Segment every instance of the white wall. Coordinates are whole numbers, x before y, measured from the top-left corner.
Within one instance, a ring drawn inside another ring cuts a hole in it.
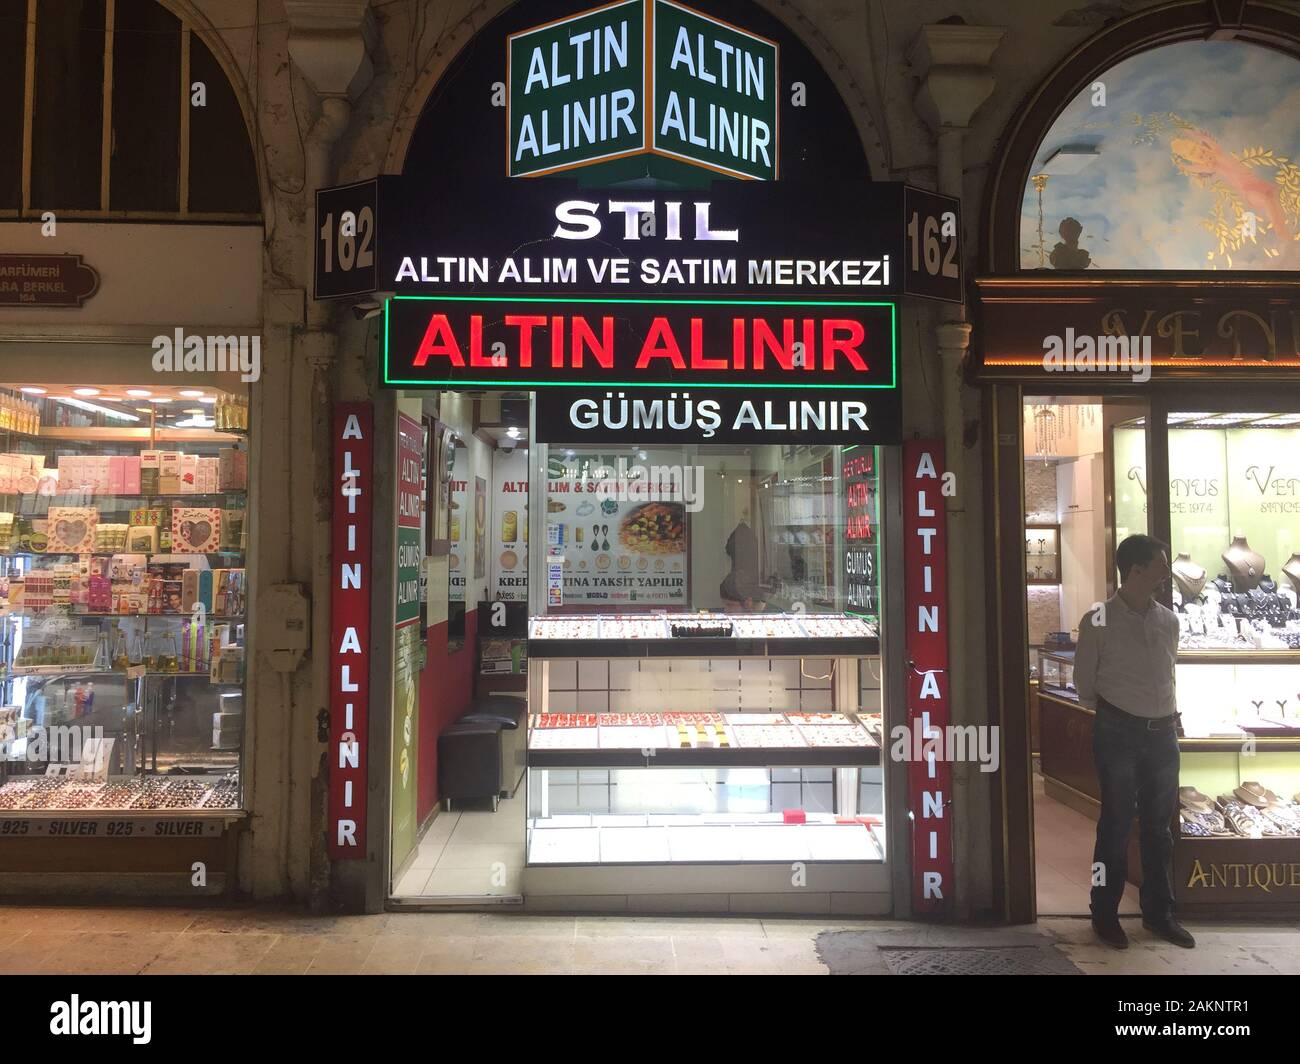
[[[218,325],[224,335],[243,325],[253,329],[261,320],[263,227],[255,226],[138,224],[132,225],[61,221],[54,236],[42,237],[40,225],[28,223],[8,224],[0,228],[5,253],[77,254],[100,275],[99,290],[80,308],[0,308],[0,334],[31,326],[81,329],[86,326],[143,325],[164,327]]]

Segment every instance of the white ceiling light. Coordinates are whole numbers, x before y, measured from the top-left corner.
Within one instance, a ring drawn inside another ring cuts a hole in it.
[[[152,396],[152,392],[150,390],[141,388],[126,388],[126,394],[134,398],[148,398]]]
[[[43,395],[48,391],[44,388],[36,386],[24,386],[20,388],[21,392],[34,395]]]
[[[129,414],[102,406],[73,398],[58,397],[55,401],[89,412],[100,414],[111,419],[130,422],[137,422],[141,419],[134,414]]]
[[[202,396],[203,392],[197,389],[181,389],[178,394],[183,397],[187,398],[196,399]]]
[[[74,388],[74,394],[83,397],[94,397],[100,395],[100,389],[89,387]]]

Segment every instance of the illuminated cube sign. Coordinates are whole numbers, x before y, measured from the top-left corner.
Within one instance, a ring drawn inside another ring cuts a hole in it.
[[[511,176],[536,176],[642,152],[646,141],[644,114],[644,0],[628,0],[523,31],[508,38],[508,171]]]
[[[778,175],[778,47],[776,43],[668,0],[626,0],[508,36],[507,172],[511,177],[538,176],[639,155],[661,156],[736,178],[775,180]]]
[[[732,176],[764,180],[777,178],[777,44],[668,0],[655,0],[653,32],[653,85],[654,115],[652,149]]]

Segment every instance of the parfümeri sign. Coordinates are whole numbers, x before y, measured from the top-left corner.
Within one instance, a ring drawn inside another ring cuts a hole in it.
[[[538,176],[639,155],[662,156],[725,175],[770,181],[778,177],[778,47],[776,43],[670,0],[625,0],[512,34],[507,39],[508,91],[507,173],[511,176]]]

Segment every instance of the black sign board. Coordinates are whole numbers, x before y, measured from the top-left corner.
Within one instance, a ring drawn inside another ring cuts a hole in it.
[[[902,266],[906,294],[959,303],[963,300],[960,199],[909,187],[905,187],[903,212],[904,252]]]
[[[901,443],[901,402],[898,390],[810,390],[794,393],[713,388],[706,385],[679,389],[544,389],[537,393],[535,438],[538,442],[572,444],[681,443],[848,443],[882,445]]]
[[[897,387],[896,309],[893,303],[868,301],[692,300],[521,298],[397,297],[386,302],[382,378],[385,385],[451,388],[698,387],[768,389],[799,393],[827,389],[893,389]]]
[[[468,201],[449,204],[413,194],[386,199],[382,232],[395,235],[383,241],[379,287],[402,294],[562,294],[671,297],[687,295],[870,299],[916,294],[961,301],[960,278],[950,279],[960,224],[959,202],[891,183],[716,182],[707,192],[659,191],[628,189],[581,189],[574,180],[546,179],[485,182]],[[909,210],[916,214],[916,254],[909,243]]]
[[[398,194],[400,179],[385,176],[347,185],[317,190],[314,284],[315,299],[327,299],[370,294],[380,289],[379,251],[384,241],[380,226],[391,196]]]

